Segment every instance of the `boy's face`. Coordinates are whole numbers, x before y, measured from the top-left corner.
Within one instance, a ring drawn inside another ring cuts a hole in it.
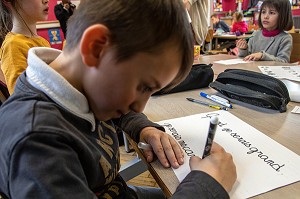
[[[91,108],[97,119],[104,121],[114,118],[117,118],[124,114],[127,114],[129,111],[142,112],[150,96],[155,92],[168,85],[176,76],[181,65],[181,55],[175,46],[167,45],[162,51],[155,54],[141,53],[137,54],[128,60],[116,63],[114,57],[114,51],[110,48],[104,51],[101,61],[98,66],[94,71],[90,71],[88,76],[85,77],[83,86]]]
[[[211,17],[212,23],[215,24],[218,22],[218,18],[214,17]]]

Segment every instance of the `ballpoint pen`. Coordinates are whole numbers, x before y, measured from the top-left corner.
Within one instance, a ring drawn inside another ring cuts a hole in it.
[[[214,108],[218,110],[229,110],[225,107],[223,106],[217,106],[219,105],[212,104],[198,100],[191,98],[185,98],[188,100],[192,102],[208,106],[212,108]]]
[[[220,104],[229,108],[232,108],[232,105],[231,104],[224,101],[225,100],[221,100],[218,98],[216,98],[207,94],[203,92],[200,92],[200,96],[201,96],[208,99]]]

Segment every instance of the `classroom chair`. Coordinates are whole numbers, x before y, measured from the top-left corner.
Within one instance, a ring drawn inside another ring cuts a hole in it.
[[[214,49],[213,51],[212,47],[213,49],[212,45],[213,47],[213,36],[214,32],[213,29],[209,29],[206,36],[205,40],[206,44],[207,42],[209,46],[207,51],[204,51],[204,54],[210,55],[215,54],[227,54],[227,51],[223,49]]]
[[[259,26],[255,24],[248,24],[248,32],[246,33],[250,34],[259,29]]]
[[[288,31],[288,33],[295,33],[296,31],[295,30],[295,26],[293,26],[291,30]]]
[[[290,33],[293,39],[292,46],[292,50],[290,58],[290,63],[292,63],[299,62],[300,60],[300,34],[298,33]]]
[[[206,36],[205,40],[206,44],[207,42],[209,46],[208,49],[208,50],[212,50],[212,46],[213,34],[214,33],[213,29],[209,29]]]

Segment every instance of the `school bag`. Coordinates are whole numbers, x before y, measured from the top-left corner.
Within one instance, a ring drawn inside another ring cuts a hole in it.
[[[279,110],[280,112],[284,112],[287,110],[286,106],[290,100],[289,94],[287,88],[284,83],[280,80],[270,76],[261,73],[240,69],[226,69],[225,71],[219,74],[217,78],[214,82],[210,83],[210,87],[218,91],[226,97],[247,103],[257,106],[270,109]]]
[[[201,88],[208,87],[211,82],[213,81],[214,73],[212,68],[212,64],[194,64],[191,69],[191,70],[186,78],[179,84],[175,87],[169,91],[164,91],[164,89],[160,90],[152,95],[158,95],[174,93],[179,92],[196,89]]]

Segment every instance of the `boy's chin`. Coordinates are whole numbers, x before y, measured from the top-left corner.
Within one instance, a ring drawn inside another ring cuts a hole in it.
[[[104,115],[106,116],[100,115],[98,115],[97,118],[99,121],[107,121],[113,119],[117,119],[121,117],[123,115],[120,113],[114,113],[116,114],[108,115]]]

